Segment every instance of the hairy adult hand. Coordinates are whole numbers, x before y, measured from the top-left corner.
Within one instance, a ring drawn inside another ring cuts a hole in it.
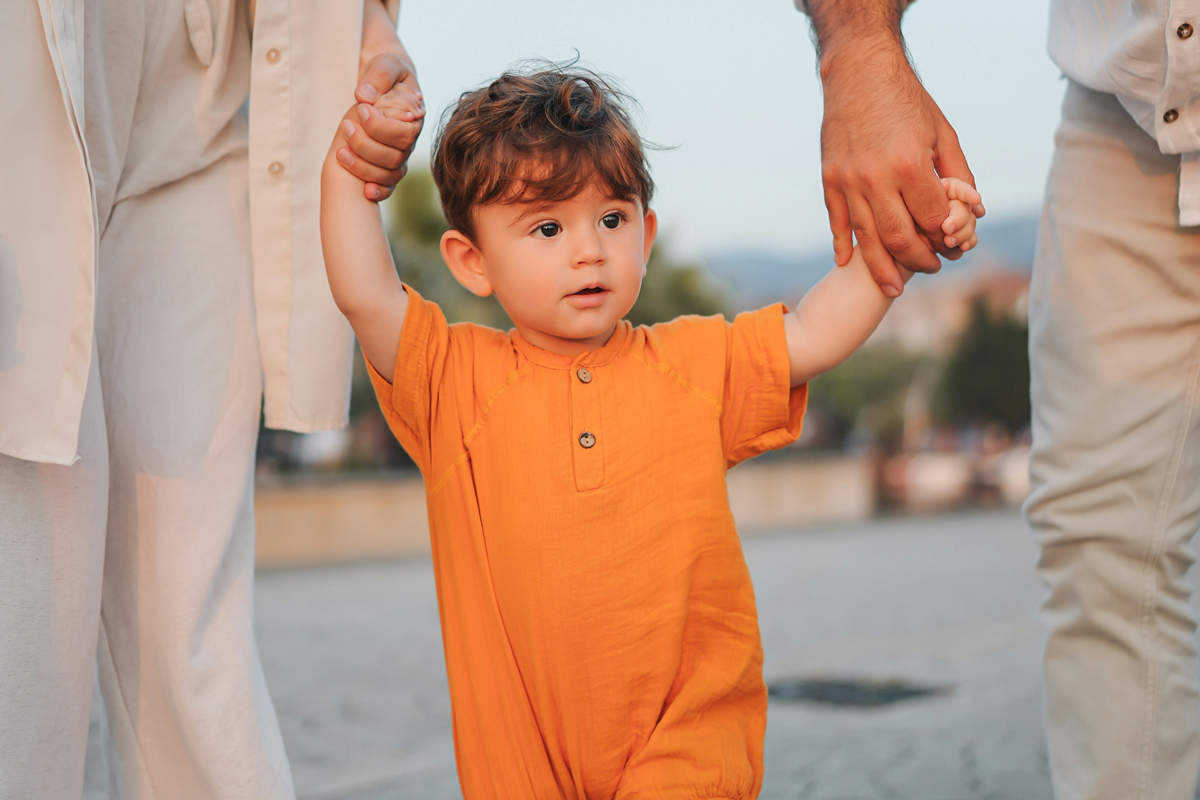
[[[849,262],[855,238],[872,275],[886,295],[896,297],[904,290],[897,264],[918,272],[936,272],[940,267],[939,254],[951,260],[961,257],[960,249],[946,247],[941,229],[950,207],[940,176],[957,178],[974,186],[974,180],[955,132],[915,74],[899,41],[882,40],[822,54],[821,75],[824,87],[824,116],[821,136],[823,185],[838,265]],[[976,206],[975,213],[982,217],[983,206]]]
[[[387,198],[406,171],[406,164],[415,139],[413,128],[419,134],[425,114],[422,95],[412,61],[396,33],[394,25],[383,4],[377,0],[367,0],[364,5],[363,42],[360,58],[360,76],[354,99],[368,108],[360,107],[362,131],[348,142],[348,147],[355,157],[351,164],[342,163],[346,169],[364,182],[364,193],[368,199],[379,201]],[[398,119],[370,108],[380,97],[389,96],[406,96],[408,109]]]

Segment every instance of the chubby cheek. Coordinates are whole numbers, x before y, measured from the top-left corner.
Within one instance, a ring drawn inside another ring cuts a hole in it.
[[[640,292],[641,284],[645,274],[645,266],[639,257],[621,264],[617,270],[616,281],[618,285],[618,292],[631,306]]]

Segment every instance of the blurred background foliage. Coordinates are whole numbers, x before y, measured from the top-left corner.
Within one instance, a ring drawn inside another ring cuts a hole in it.
[[[1031,411],[1029,389],[1028,324],[1010,315],[994,313],[982,298],[976,298],[972,304],[970,320],[955,350],[950,357],[943,371],[933,407],[935,420],[952,425],[984,425],[990,422],[1001,422],[1011,431],[1017,431],[1029,424]]]

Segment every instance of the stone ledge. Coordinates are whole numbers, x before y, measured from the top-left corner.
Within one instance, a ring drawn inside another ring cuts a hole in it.
[[[264,568],[287,567],[404,557],[428,553],[430,549],[423,483],[419,476],[400,475],[365,478],[340,478],[260,481],[256,492],[257,564]],[[875,509],[876,486],[870,462],[862,458],[833,457],[814,459],[777,459],[747,463],[729,472],[727,483],[732,511],[742,534],[800,525],[855,521],[868,518]]]

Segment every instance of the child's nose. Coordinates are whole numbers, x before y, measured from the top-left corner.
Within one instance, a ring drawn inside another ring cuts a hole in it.
[[[574,263],[576,267],[592,265],[604,262],[604,251],[599,236],[590,231],[580,235],[576,243]]]

